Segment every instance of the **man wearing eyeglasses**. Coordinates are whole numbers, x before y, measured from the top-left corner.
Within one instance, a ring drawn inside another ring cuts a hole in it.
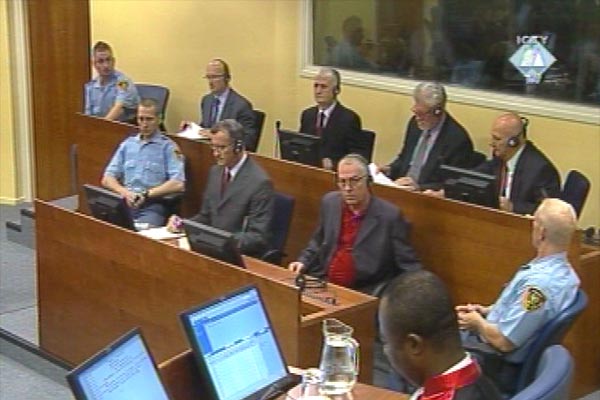
[[[97,73],[96,77],[84,85],[84,114],[105,118],[109,120],[116,120],[126,122],[134,122],[136,115],[136,108],[140,99],[136,88],[133,82],[126,76],[120,72],[115,70],[115,59],[112,49],[107,43],[100,41],[94,45],[92,52],[92,63]]]
[[[222,59],[215,58],[208,63],[204,77],[207,81],[210,92],[202,97],[199,110],[200,120],[199,125],[208,132],[215,123],[227,119],[232,119],[238,121],[244,128],[245,141],[246,145],[251,145],[255,143],[257,134],[254,115],[251,103],[244,97],[238,93],[230,86],[231,74],[228,64]],[[181,128],[188,122],[184,121]]]
[[[156,102],[151,99],[143,99],[138,107],[137,118],[139,130],[139,134],[126,138],[119,146],[105,170],[102,180],[102,185],[123,196],[133,213],[134,220],[138,223],[148,224],[154,226],[161,226],[165,223],[167,208],[159,199],[164,195],[183,191],[185,179],[183,158],[177,146],[172,140],[161,134],[158,128],[160,122]]]
[[[441,189],[443,180],[439,167],[443,164],[459,167],[468,167],[473,154],[473,144],[467,132],[445,109],[447,97],[444,87],[440,84],[435,82],[422,82],[416,86],[413,94],[414,104],[411,109],[413,116],[409,122],[405,135],[403,148],[397,158],[387,165],[380,167],[381,171],[390,177],[398,186],[411,190]]]
[[[211,129],[211,147],[216,163],[210,170],[202,201],[200,212],[190,219],[198,222],[233,233],[241,252],[248,255],[259,257],[268,249],[269,237],[269,228],[273,213],[273,185],[265,171],[249,157],[244,148],[244,130],[240,123],[231,119],[226,119],[215,124]],[[178,217],[174,216],[169,220],[168,229],[173,231],[178,229]]]
[[[420,265],[414,251],[408,241],[408,225],[398,208],[385,200],[373,196],[370,189],[371,181],[368,171],[367,161],[361,156],[356,154],[348,154],[338,162],[336,181],[339,190],[327,193],[322,199],[321,203],[319,224],[308,244],[296,261],[289,264],[288,268],[297,273],[305,273],[320,278],[326,278],[329,282],[376,295],[381,293],[382,285],[401,272],[419,269]]]

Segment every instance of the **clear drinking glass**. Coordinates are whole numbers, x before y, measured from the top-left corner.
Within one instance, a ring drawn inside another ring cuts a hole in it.
[[[306,400],[317,400],[326,399],[326,397],[323,397],[320,390],[323,379],[323,374],[319,369],[315,368],[309,368],[304,371],[302,377],[302,381],[300,389],[300,394],[299,399]]]

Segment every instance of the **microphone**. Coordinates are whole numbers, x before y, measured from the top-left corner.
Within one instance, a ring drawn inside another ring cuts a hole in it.
[[[275,137],[273,151],[273,158],[281,158],[279,148],[280,148],[279,143],[279,133],[281,126],[281,122],[282,121],[278,120],[275,123]]]

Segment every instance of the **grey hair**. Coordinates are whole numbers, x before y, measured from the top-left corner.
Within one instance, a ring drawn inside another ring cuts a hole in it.
[[[414,99],[424,103],[432,108],[437,107],[444,109],[446,104],[447,98],[446,92],[444,86],[437,82],[420,82],[415,88],[413,94]]]

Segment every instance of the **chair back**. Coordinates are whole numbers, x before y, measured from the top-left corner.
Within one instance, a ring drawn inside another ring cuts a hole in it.
[[[578,289],[576,296],[572,304],[561,312],[558,316],[550,321],[543,327],[530,347],[529,352],[522,366],[517,380],[516,393],[522,390],[532,382],[541,356],[545,349],[552,345],[560,344],[565,335],[576,319],[586,307],[588,301],[587,296],[581,289]]]
[[[169,98],[169,89],[163,86],[156,85],[150,84],[135,84],[139,95],[142,100],[146,98],[156,100],[158,107],[158,114],[160,115],[161,123],[161,130],[165,130],[162,123],[165,119],[166,115],[166,110]]]
[[[360,155],[362,155],[367,159],[369,163],[372,161],[372,158],[375,140],[376,135],[374,131],[368,130],[362,130],[362,134],[359,141],[360,147],[364,149],[364,153]]]
[[[544,350],[540,358],[536,371],[534,380],[526,387],[510,399],[512,400],[561,400],[568,399],[573,376],[574,366],[574,362],[568,350],[561,345],[552,345]]]
[[[264,125],[266,115],[264,111],[258,110],[253,110],[255,122],[256,137],[254,143],[247,143],[245,148],[249,151],[254,152],[257,150]]]
[[[590,187],[590,181],[580,172],[576,170],[572,170],[568,172],[561,193],[560,198],[572,205],[575,210],[578,217],[579,217],[588,195]]]
[[[274,212],[270,227],[271,239],[271,249],[260,258],[263,260],[280,266],[284,254],[285,256],[284,249],[287,239],[291,223],[295,201],[294,197],[277,191],[274,195]]]

